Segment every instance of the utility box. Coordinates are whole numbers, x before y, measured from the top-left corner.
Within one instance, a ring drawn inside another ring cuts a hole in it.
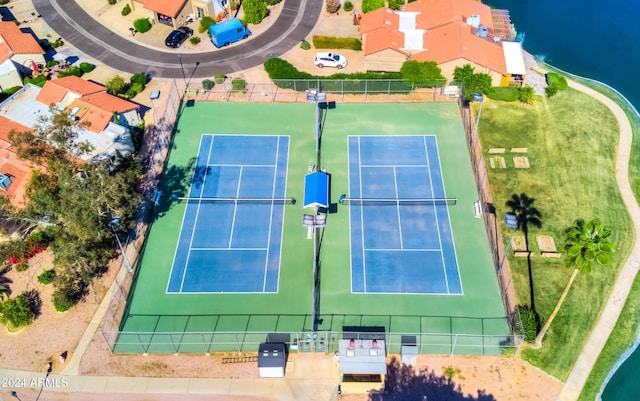
[[[209,31],[210,39],[217,48],[223,47],[240,40],[248,38],[251,34],[250,30],[237,18],[233,18],[210,26]]]

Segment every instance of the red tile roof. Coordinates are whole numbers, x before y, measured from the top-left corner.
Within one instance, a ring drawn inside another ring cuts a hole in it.
[[[487,26],[490,33],[492,29],[491,8],[477,0],[420,0],[406,4],[404,12],[418,13],[415,18],[415,29],[422,29],[426,30],[423,36],[423,51],[411,50],[411,59],[422,61],[434,61],[439,64],[462,58],[503,74],[507,74],[502,45],[475,35],[475,29],[467,24],[467,18],[478,14],[481,25]],[[405,54],[410,54],[400,49],[404,47],[404,33],[398,31],[400,19],[396,13],[386,9],[379,9],[363,15],[361,22],[365,56],[373,54],[385,49],[392,49]]]
[[[75,76],[68,76],[66,77],[60,78],[49,81],[45,84],[45,86],[50,84],[58,86],[76,94],[83,96],[102,92],[106,92],[106,88],[103,86],[80,78]]]
[[[173,18],[177,17],[180,12],[183,8],[187,2],[187,0],[141,0],[145,8],[167,16],[173,17]]]
[[[99,93],[83,96],[82,100],[94,106],[101,108],[110,112],[123,113],[132,110],[138,109],[141,107],[139,105],[116,96],[111,95],[105,92],[103,93]]]
[[[6,42],[0,34],[0,63],[1,63],[7,60],[12,57],[14,53],[12,51],[10,47]]]
[[[12,21],[0,22],[0,35],[12,50],[14,54],[43,54],[45,53],[36,40],[31,34],[22,32],[16,24]]]
[[[20,132],[31,132],[31,128],[25,126],[7,118],[3,116],[0,116],[0,140],[10,143],[8,138],[8,134],[13,130]]]

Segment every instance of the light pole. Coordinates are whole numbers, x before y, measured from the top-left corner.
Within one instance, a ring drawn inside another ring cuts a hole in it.
[[[117,233],[115,229],[115,227],[120,225],[120,217],[117,217],[117,216],[112,218],[108,224],[114,233],[118,245],[122,254],[128,270],[131,274],[133,271],[133,269],[124,249]]]
[[[19,400],[20,401],[20,400],[19,396],[18,396],[16,391],[11,391],[10,394],[10,396]]]
[[[472,138],[471,139],[473,145],[473,138],[477,139],[478,135],[478,127],[480,119],[483,103],[483,96],[482,94],[478,92],[474,92],[472,95],[474,103],[475,102],[481,103],[480,104],[480,106],[476,120],[474,130],[472,134]]]
[[[502,268],[507,256],[508,251],[511,244],[513,237],[518,226],[517,216],[513,214],[505,214],[504,219],[505,225],[510,228],[512,228],[512,232],[508,243],[506,248],[502,259],[500,262],[498,270],[498,275],[501,276],[502,274]]]
[[[184,93],[186,93],[188,88],[187,87],[187,80],[184,68],[182,61],[182,57],[181,54],[178,54],[179,61],[185,85],[185,89]]]

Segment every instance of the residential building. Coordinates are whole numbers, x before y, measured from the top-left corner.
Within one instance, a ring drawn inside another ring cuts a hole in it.
[[[455,67],[471,64],[477,72],[482,72],[490,74],[494,86],[514,84],[522,85],[526,73],[521,43],[513,41],[515,32],[510,22],[508,12],[504,10],[493,10],[478,0],[419,0],[408,4],[400,12],[385,8],[375,10],[363,15],[360,24],[366,68],[371,71],[399,71],[405,60],[434,61],[439,65],[445,77],[452,78]]]
[[[222,15],[228,17],[229,0],[130,0],[130,4],[132,8],[141,7],[150,11],[150,19],[155,22],[156,21],[162,24],[168,25],[175,29],[185,24],[189,21],[194,21],[205,16],[208,16],[214,19]]]
[[[18,160],[9,140],[9,132],[14,131],[29,131],[38,125],[45,123],[55,110],[64,110],[75,123],[74,128],[77,134],[77,142],[89,142],[94,149],[88,153],[75,155],[79,160],[91,163],[102,161],[110,162],[120,157],[125,157],[135,152],[130,127],[140,124],[139,105],[109,94],[104,86],[73,76],[48,81],[42,88],[29,83],[0,104],[0,157],[4,163],[0,165],[0,174],[9,174],[12,181],[6,192],[17,197],[13,200],[16,205],[24,204],[24,198],[13,194],[22,194],[21,186],[28,181],[31,167]]]
[[[23,85],[22,75],[30,75],[37,65],[41,65],[45,63],[44,51],[35,38],[29,33],[22,32],[16,24],[12,21],[0,22],[0,91],[14,87]]]

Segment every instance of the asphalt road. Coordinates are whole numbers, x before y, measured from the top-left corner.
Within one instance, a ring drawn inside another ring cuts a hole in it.
[[[124,38],[96,22],[73,0],[32,0],[35,8],[49,26],[66,41],[82,52],[113,68],[130,73],[145,72],[154,77],[169,78],[179,78],[183,76],[182,68],[174,53],[169,53],[138,45]],[[199,62],[198,68],[193,71],[193,78],[211,77],[212,71],[238,71],[247,69],[263,64],[267,59],[278,56],[298,45],[313,29],[319,17],[323,4],[323,0],[284,0],[283,10],[273,25],[263,33],[248,41],[237,46],[206,53],[191,53],[181,55],[183,65],[194,65]]]

